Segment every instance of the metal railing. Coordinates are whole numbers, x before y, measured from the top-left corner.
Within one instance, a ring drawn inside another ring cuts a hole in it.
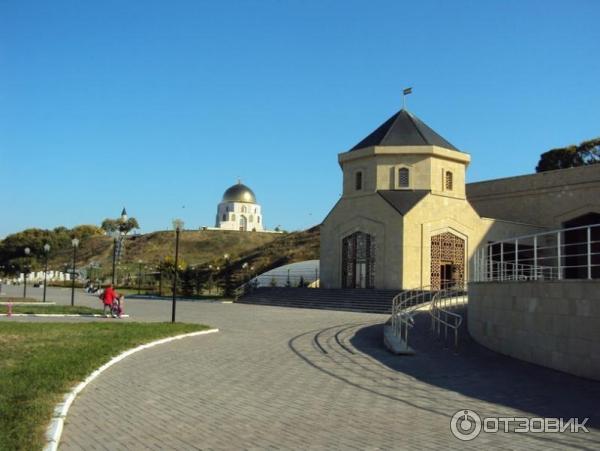
[[[431,323],[432,332],[440,337],[443,329],[444,339],[445,344],[448,339],[448,332],[454,333],[454,348],[458,349],[458,332],[463,320],[463,316],[455,311],[467,304],[467,294],[465,286],[454,286],[449,288],[438,291],[433,297],[430,307]]]
[[[418,289],[407,290],[400,293],[394,297],[392,303],[391,326],[392,332],[394,336],[404,341],[404,345],[408,348],[408,330],[414,326],[414,321],[413,317],[416,310],[425,305],[431,301],[435,292],[431,291],[431,287],[426,286]]]
[[[547,280],[580,279],[600,279],[600,224],[591,225],[568,228],[513,238],[489,243],[482,246],[476,251],[474,258],[473,282],[502,281]]]

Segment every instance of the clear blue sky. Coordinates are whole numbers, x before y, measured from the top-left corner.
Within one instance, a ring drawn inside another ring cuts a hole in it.
[[[533,172],[541,151],[600,136],[600,1],[316,1],[54,1],[0,0],[0,236],[30,227],[72,226],[118,216],[124,205],[146,231],[168,228],[173,218],[181,217],[189,228],[212,224],[223,191],[239,177],[254,190],[264,210],[266,225],[294,230],[320,222],[341,194],[341,175],[336,154],[350,148],[401,107],[401,89],[411,85],[415,91],[408,99],[409,109],[473,159],[468,174],[470,182]]]

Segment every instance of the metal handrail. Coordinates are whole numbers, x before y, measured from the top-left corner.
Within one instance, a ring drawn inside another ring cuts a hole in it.
[[[474,282],[500,281],[537,280],[587,279],[595,279],[600,278],[600,224],[593,224],[531,234],[484,244],[477,249],[474,256]]]
[[[430,285],[415,289],[407,290],[400,293],[394,297],[392,303],[391,328],[393,335],[404,341],[404,343],[408,348],[408,330],[414,326],[414,321],[413,316],[415,311],[432,300],[432,293]]]
[[[466,287],[460,285],[457,285],[441,290],[434,294],[431,304],[430,313],[432,320],[432,332],[440,336],[442,327],[444,328],[444,340],[446,341],[448,337],[448,329],[454,332],[454,345],[456,350],[458,347],[458,331],[463,321],[462,315],[458,314],[454,310],[458,307],[465,304],[467,299]]]

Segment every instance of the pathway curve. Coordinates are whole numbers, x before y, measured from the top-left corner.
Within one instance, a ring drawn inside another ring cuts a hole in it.
[[[416,336],[413,343],[420,352],[414,357],[394,357],[381,349],[381,323],[386,317],[378,315],[229,304],[183,303],[178,308],[182,320],[204,322],[220,329],[221,333],[170,343],[135,355],[106,371],[78,397],[68,416],[60,449],[268,449],[354,449],[377,448],[393,449],[486,448],[558,449],[569,447],[599,449],[600,434],[597,429],[588,434],[482,434],[472,442],[461,442],[450,435],[450,417],[460,409],[471,409],[483,415],[522,416],[575,414],[590,417],[598,425],[600,385],[498,356],[472,344],[464,344],[459,356],[432,345],[428,335]],[[145,311],[148,319],[164,306],[160,301],[139,302],[138,318]]]

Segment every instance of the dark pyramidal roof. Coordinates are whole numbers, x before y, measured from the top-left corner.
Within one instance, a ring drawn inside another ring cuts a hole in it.
[[[433,145],[457,151],[459,150],[433,130],[418,118],[406,110],[402,109],[391,117],[374,131],[351,149],[351,151],[372,146],[416,146]]]

